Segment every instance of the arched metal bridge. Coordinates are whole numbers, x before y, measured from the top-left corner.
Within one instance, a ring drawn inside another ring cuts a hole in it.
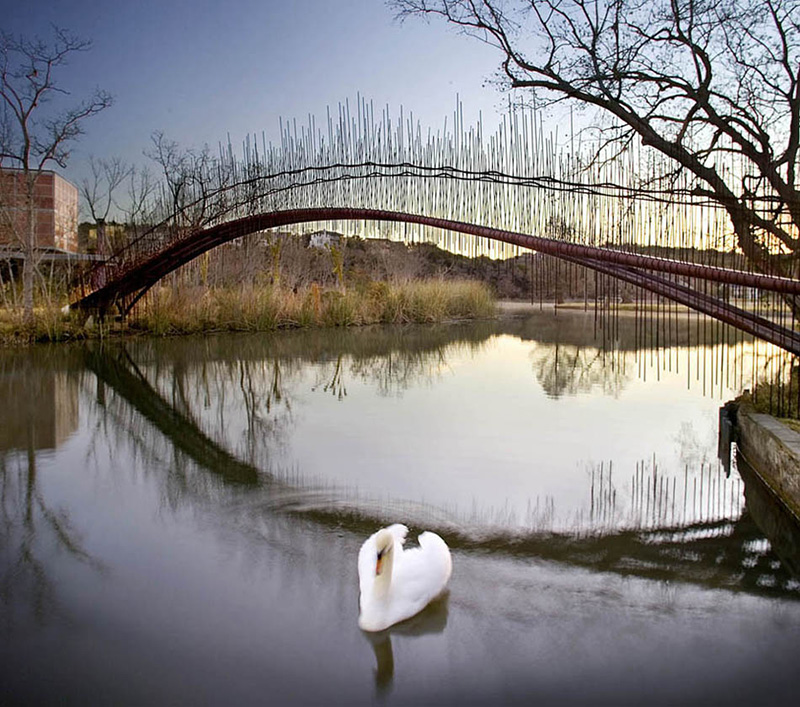
[[[620,279],[717,319],[800,356],[800,340],[791,310],[784,305],[800,294],[800,280],[782,275],[797,270],[794,254],[782,252],[778,244],[763,243],[775,253],[775,273],[747,271],[747,257],[739,251],[723,209],[699,196],[689,178],[682,179],[648,155],[636,154],[625,159],[589,160],[573,144],[562,150],[542,137],[536,113],[511,112],[496,134],[486,136],[481,126],[464,126],[457,115],[452,131],[424,134],[417,124],[401,115],[395,122],[386,111],[377,121],[370,103],[360,102],[356,116],[341,108],[338,119],[329,117],[327,131],[286,125],[279,146],[246,142],[242,157],[234,157],[230,145],[216,156],[193,153],[192,169],[166,164],[159,201],[138,233],[87,275],[75,307],[104,314],[115,309],[124,315],[161,278],[216,246],[247,235],[281,227],[347,222],[362,235],[388,235],[410,242],[426,240],[457,252],[508,257],[532,250]],[[742,267],[731,269],[729,256]],[[716,283],[730,286],[721,294]],[[670,257],[652,257],[654,251]]]
[[[125,314],[161,278],[215,247],[250,234],[273,228],[328,221],[379,221],[420,225],[485,238],[555,256],[625,281],[689,307],[724,322],[800,356],[800,333],[763,317],[665,277],[692,278],[791,295],[800,295],[800,280],[648,256],[612,249],[567,242],[429,216],[364,208],[331,207],[326,208],[292,209],[248,216],[196,231],[115,272],[112,279],[77,301],[74,307],[104,313],[116,306]]]

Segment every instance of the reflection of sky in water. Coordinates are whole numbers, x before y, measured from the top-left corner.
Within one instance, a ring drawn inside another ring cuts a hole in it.
[[[692,379],[726,355],[748,360],[750,346],[708,348],[705,363],[696,348],[673,348],[654,353],[617,352],[604,358],[597,348],[542,343],[499,334],[474,347],[455,342],[407,360],[397,353],[365,359],[348,354],[325,356],[313,363],[299,360],[266,360],[238,364],[211,362],[186,372],[178,393],[171,373],[162,371],[159,387],[164,398],[181,401],[189,395],[187,407],[207,433],[264,470],[291,474],[300,485],[349,503],[422,504],[451,519],[484,525],[553,529],[679,524],[739,514],[742,502],[739,479],[726,480],[716,460],[719,404],[737,393],[741,380],[714,381],[705,388]]]
[[[531,371],[531,359],[537,346],[511,337],[492,338],[479,353],[448,352],[447,367],[432,385],[413,387],[398,398],[376,397],[370,384],[352,380],[346,400],[306,392],[301,397],[285,460],[306,474],[341,486],[354,487],[367,496],[420,501],[462,514],[475,512],[479,521],[520,523],[537,522],[529,513],[542,512],[548,500],[554,505],[558,527],[590,512],[591,471],[612,463],[612,482],[617,491],[616,508],[620,521],[626,520],[633,476],[639,463],[650,465],[655,457],[662,474],[684,474],[680,456],[690,456],[692,475],[700,473],[700,462],[715,461],[718,401],[687,390],[683,377],[662,375],[660,383],[634,380],[615,397],[592,393],[555,399],[547,396]]]

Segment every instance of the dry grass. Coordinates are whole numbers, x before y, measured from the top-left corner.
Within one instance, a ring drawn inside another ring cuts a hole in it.
[[[352,326],[379,323],[439,322],[450,319],[491,317],[495,312],[495,301],[488,287],[479,282],[434,280],[394,284],[375,282],[343,290],[322,288],[316,284],[297,290],[270,286],[248,285],[239,288],[155,287],[137,306],[124,323],[107,321],[101,326],[85,327],[81,317],[75,314],[65,315],[57,306],[36,308],[34,331],[26,331],[20,314],[0,310],[0,344],[14,345],[31,341],[58,341],[81,338],[94,338],[111,334],[146,333],[161,336],[228,331],[269,331],[281,328]]]
[[[350,326],[381,323],[439,322],[449,319],[487,317],[494,315],[494,300],[488,288],[480,283],[427,281],[395,285],[384,283],[371,283],[363,288],[339,290],[335,289],[325,290],[316,285],[296,291],[268,286],[250,286],[236,290],[226,288],[189,290],[175,290],[163,288],[153,291],[137,309],[130,320],[130,327],[158,335],[182,334],[215,331],[268,331],[280,328]]]
[[[58,306],[38,306],[34,311],[34,324],[32,330],[27,328],[24,323],[22,312],[0,309],[0,345],[18,345],[32,342],[59,341],[86,338],[87,333],[82,325],[82,319],[73,314],[64,314]]]
[[[758,412],[768,414],[779,418],[797,420],[800,416],[800,378],[797,371],[793,371],[788,382],[780,379],[773,381],[761,380],[754,388],[753,392],[742,397]]]

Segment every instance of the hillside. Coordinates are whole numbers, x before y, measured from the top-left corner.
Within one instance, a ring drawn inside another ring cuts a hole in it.
[[[184,274],[203,284],[225,286],[245,282],[276,282],[291,289],[298,289],[315,282],[323,286],[355,286],[372,281],[404,282],[417,279],[476,280],[488,284],[499,299],[558,301],[594,299],[596,295],[628,303],[636,298],[636,287],[597,274],[592,270],[537,253],[528,253],[505,260],[494,260],[484,256],[474,258],[455,254],[428,243],[408,245],[384,239],[364,239],[327,231],[301,236],[288,233],[255,234],[217,248],[185,267]],[[643,254],[691,260],[700,260],[696,252],[684,250],[679,252],[643,248],[637,250]],[[712,252],[710,258],[718,264],[737,265],[735,255]]]

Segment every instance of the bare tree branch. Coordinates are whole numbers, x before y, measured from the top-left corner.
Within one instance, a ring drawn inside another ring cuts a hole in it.
[[[796,184],[800,135],[800,0],[389,0],[400,17],[442,18],[461,32],[497,47],[504,84],[513,90],[530,91],[539,105],[570,100],[597,107],[614,121],[615,131],[607,143],[625,144],[632,136],[675,161],[678,170],[693,175],[695,192],[720,204],[727,211],[740,247],[753,264],[762,270],[792,275],[775,243],[800,256],[800,185]]]
[[[91,172],[91,179],[84,177],[79,190],[89,212],[91,219],[96,223],[107,220],[111,207],[116,205],[114,198],[114,193],[133,172],[133,168],[117,157],[106,160],[90,157],[89,161]]]

